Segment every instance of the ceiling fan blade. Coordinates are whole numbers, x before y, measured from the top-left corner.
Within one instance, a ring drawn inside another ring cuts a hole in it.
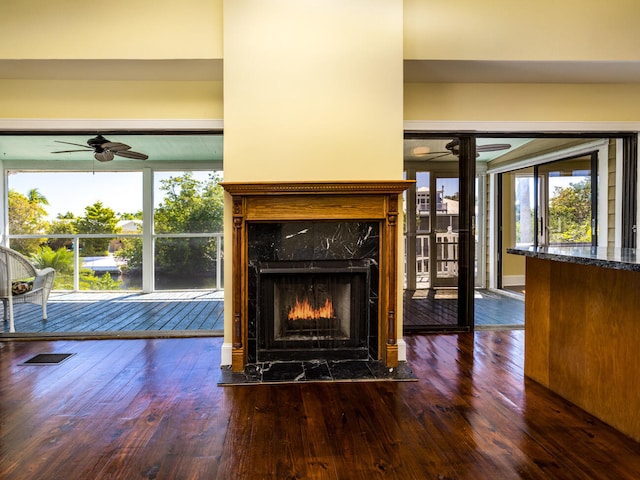
[[[90,149],[86,149],[82,150],[74,150],[58,151],[50,152],[53,153],[63,153],[80,152],[89,152],[92,150]]]
[[[72,145],[80,147],[83,147],[84,149],[91,150],[91,148],[85,145],[81,144],[74,143],[70,142],[60,141],[55,140],[54,142],[59,143],[65,144]]]
[[[95,159],[101,162],[106,162],[110,161],[114,159],[114,153],[110,151],[107,150],[102,152],[96,153],[94,154]]]
[[[123,150],[119,151],[113,151],[114,154],[122,157],[139,160],[147,160],[148,156],[145,154],[133,151],[127,150]]]
[[[109,150],[114,152],[121,151],[129,150],[131,147],[128,145],[118,142],[106,142],[102,144],[101,143],[100,147],[105,150]]]
[[[511,148],[511,144],[489,144],[485,145],[479,145],[476,147],[476,151],[479,152],[490,152],[502,150],[509,149]]]
[[[452,153],[447,151],[448,152],[433,152],[431,153],[437,155],[429,158],[428,159],[429,161],[452,155],[454,155]]]

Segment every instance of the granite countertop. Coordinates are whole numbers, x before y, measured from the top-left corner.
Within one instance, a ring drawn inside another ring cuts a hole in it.
[[[522,247],[508,248],[507,253],[541,259],[586,265],[599,266],[597,267],[634,271],[640,271],[640,250],[627,248],[614,248],[582,246],[551,246],[547,247]]]

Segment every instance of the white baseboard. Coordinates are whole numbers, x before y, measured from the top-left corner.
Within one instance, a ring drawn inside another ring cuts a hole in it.
[[[406,361],[406,343],[403,339],[399,339],[397,340],[398,350],[398,361],[402,361],[402,362]]]
[[[231,366],[232,362],[232,343],[223,343],[221,350],[221,366]],[[398,361],[406,361],[406,342],[402,339],[398,339],[397,343],[398,347]]]
[[[525,285],[525,275],[504,275],[502,279],[502,285],[505,286],[518,286]]]
[[[221,367],[227,366],[231,366],[232,364],[232,343],[223,343],[221,350]]]

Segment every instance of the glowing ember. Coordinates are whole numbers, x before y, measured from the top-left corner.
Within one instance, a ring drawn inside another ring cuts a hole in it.
[[[312,306],[306,297],[301,303],[296,296],[296,302],[294,306],[290,308],[288,315],[288,320],[302,320],[326,318],[335,318],[335,314],[332,303],[328,298],[325,301],[324,305],[316,309]]]

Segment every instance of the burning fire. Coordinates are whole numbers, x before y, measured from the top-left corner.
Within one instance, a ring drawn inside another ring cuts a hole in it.
[[[301,320],[327,318],[335,318],[335,314],[332,303],[328,298],[325,301],[324,305],[316,309],[312,306],[306,297],[301,303],[297,297],[295,305],[290,308],[288,315],[288,320]]]

